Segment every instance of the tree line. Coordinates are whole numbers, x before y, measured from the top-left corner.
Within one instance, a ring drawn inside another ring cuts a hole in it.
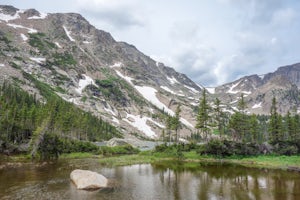
[[[30,143],[30,150],[35,154],[43,145],[47,145],[47,138],[52,138],[52,143],[55,138],[48,136],[50,135],[54,135],[65,140],[73,140],[96,141],[108,140],[115,136],[120,137],[121,135],[119,131],[113,126],[88,112],[83,111],[72,104],[63,100],[55,95],[49,96],[45,103],[37,100],[35,96],[31,95],[19,88],[7,83],[0,86],[0,150],[9,149],[13,149],[25,143]]]
[[[270,109],[270,115],[262,115],[250,114],[247,110],[247,104],[242,93],[235,108],[233,113],[225,112],[220,100],[217,97],[212,103],[207,99],[206,90],[204,90],[200,99],[198,108],[195,128],[196,130],[189,139],[194,145],[200,141],[201,145],[192,146],[200,154],[209,154],[219,156],[229,156],[238,155],[242,156],[249,155],[256,155],[270,153],[281,155],[289,155],[300,154],[300,117],[298,113],[293,113],[289,112],[285,115],[281,115],[277,110],[277,99],[273,97]],[[163,132],[162,136],[165,141],[177,143],[169,147],[175,148],[177,152],[180,145],[178,139],[181,126],[180,119],[180,105],[178,105],[175,116],[167,116],[166,121],[166,128]],[[170,150],[168,146],[163,144],[161,148]]]
[[[290,112],[283,116],[277,110],[277,101],[275,97],[273,97],[269,116],[263,115],[249,114],[247,111],[247,106],[243,94],[240,97],[237,106],[233,114],[229,115],[222,110],[220,100],[217,98],[212,106],[209,103],[206,98],[206,92],[204,89],[199,104],[199,109],[197,117],[197,123],[195,128],[203,134],[203,139],[207,141],[209,135],[211,137],[213,133],[217,134],[220,138],[229,137],[235,141],[259,143],[267,142],[274,143],[281,141],[300,140],[300,116],[296,113],[291,114]]]

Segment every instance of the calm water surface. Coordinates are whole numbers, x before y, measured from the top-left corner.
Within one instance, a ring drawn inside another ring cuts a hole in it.
[[[212,165],[190,164],[184,167],[182,164],[173,162],[156,164],[152,165],[148,164],[109,168],[104,167],[99,164],[96,159],[74,159],[72,160],[61,160],[57,162],[48,164],[27,164],[18,168],[7,168],[0,170],[0,199],[75,199],[124,200],[157,200],[161,199],[165,200],[180,199],[192,200],[195,199],[239,199],[243,200],[252,199],[271,199],[282,200],[289,199],[293,200],[300,199],[300,174],[296,172],[289,172],[278,170],[265,170],[251,169],[238,166],[226,165]],[[95,191],[87,191],[77,190],[69,178],[70,171],[77,168],[93,170],[102,174],[108,178],[110,182],[110,188]]]

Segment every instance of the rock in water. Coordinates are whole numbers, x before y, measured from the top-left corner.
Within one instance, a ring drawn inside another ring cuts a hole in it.
[[[88,170],[81,170],[77,169],[73,171],[72,171],[70,175],[71,180],[74,182],[78,190],[79,189],[83,189],[87,190],[92,189],[97,189],[105,187],[107,187],[107,183],[108,183],[107,179],[102,175]]]

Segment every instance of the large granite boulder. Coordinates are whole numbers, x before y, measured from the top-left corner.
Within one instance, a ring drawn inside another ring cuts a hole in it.
[[[70,175],[71,180],[73,181],[77,188],[77,189],[90,190],[102,188],[107,187],[108,180],[102,175],[88,170],[83,170],[77,169],[73,171],[72,171]]]
[[[129,145],[131,144],[127,141],[129,140],[118,138],[114,138],[110,139],[107,143],[107,146],[111,147],[120,146]]]

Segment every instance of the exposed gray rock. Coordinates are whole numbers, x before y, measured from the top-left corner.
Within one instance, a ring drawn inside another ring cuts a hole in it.
[[[113,138],[111,139],[107,142],[107,146],[111,147],[120,146],[126,145],[130,145],[128,142],[128,140],[119,138]]]

